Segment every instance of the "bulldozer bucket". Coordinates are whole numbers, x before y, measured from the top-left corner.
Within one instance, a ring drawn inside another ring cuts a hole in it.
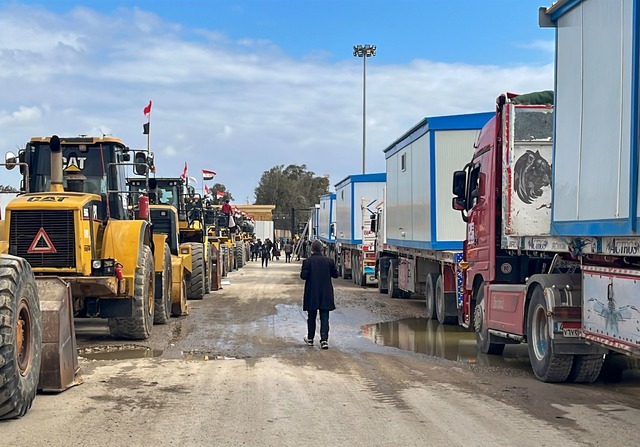
[[[60,392],[79,383],[75,380],[78,369],[78,361],[75,336],[72,299],[69,285],[57,277],[38,277],[36,281],[40,301],[42,324],[42,362],[38,389],[45,392]]]

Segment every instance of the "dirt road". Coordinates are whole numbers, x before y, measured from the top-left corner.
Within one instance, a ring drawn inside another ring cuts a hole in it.
[[[77,320],[83,384],[58,395],[39,395],[25,418],[0,424],[1,445],[78,445],[293,446],[303,445],[340,446],[424,445],[437,446],[522,446],[635,445],[640,434],[640,382],[634,372],[626,372],[620,381],[587,386],[542,384],[534,379],[521,347],[509,347],[503,359],[477,355],[473,335],[456,327],[444,327],[422,320],[424,303],[412,300],[393,300],[343,280],[334,281],[338,308],[331,316],[330,350],[304,346],[305,318],[300,306],[303,282],[298,279],[300,263],[285,264],[281,259],[263,270],[256,262],[228,275],[229,284],[200,301],[190,301],[190,315],[155,328],[151,339],[140,345],[129,345],[109,340],[105,323],[98,320]]]

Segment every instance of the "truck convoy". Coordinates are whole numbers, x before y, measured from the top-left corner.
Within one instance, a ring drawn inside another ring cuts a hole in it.
[[[384,205],[376,210],[374,229],[376,233],[375,265],[379,291],[396,298],[414,295],[425,297],[427,318],[437,318],[441,324],[457,324],[457,277],[456,266],[462,255],[462,243],[465,233],[464,224],[450,206],[450,176],[455,166],[466,162],[471,155],[480,129],[491,117],[493,113],[477,113],[473,114],[433,117],[423,119],[384,150],[386,161],[386,197]]]

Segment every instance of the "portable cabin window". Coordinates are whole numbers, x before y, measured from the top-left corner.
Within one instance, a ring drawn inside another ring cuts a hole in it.
[[[401,156],[401,169],[403,172],[406,171],[407,166],[406,165],[406,153],[403,153]]]

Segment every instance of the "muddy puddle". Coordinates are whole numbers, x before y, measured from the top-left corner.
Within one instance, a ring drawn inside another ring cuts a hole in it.
[[[123,360],[158,357],[162,355],[163,351],[141,346],[122,345],[124,346],[105,346],[81,349],[77,354],[81,357],[90,360]]]
[[[495,356],[478,353],[476,342],[475,333],[467,330],[457,325],[441,325],[437,321],[424,318],[408,318],[405,319],[363,326],[361,332],[364,337],[379,345],[394,347],[404,350],[428,355],[462,363],[477,364],[482,366],[505,367],[531,372],[526,345],[507,345],[503,356]]]

